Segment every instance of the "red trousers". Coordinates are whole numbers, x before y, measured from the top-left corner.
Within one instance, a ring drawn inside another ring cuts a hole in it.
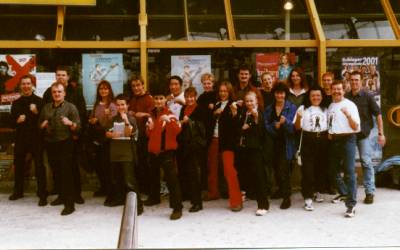
[[[242,197],[240,189],[236,170],[234,166],[234,151],[222,151],[222,160],[224,171],[224,175],[227,182],[228,187],[230,207],[237,207],[242,205]],[[218,183],[218,175],[219,157],[218,138],[213,138],[208,151],[208,197],[212,198],[219,198]]]

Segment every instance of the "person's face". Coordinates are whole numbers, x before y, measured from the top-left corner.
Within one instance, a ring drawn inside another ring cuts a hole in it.
[[[239,73],[239,80],[241,83],[245,83],[247,84],[249,82],[251,75],[249,71],[250,70],[240,70]]]
[[[361,76],[359,75],[351,75],[350,77],[350,81],[351,89],[353,92],[357,92],[360,91],[361,87]]]
[[[170,92],[175,96],[178,96],[181,92],[181,85],[180,85],[178,80],[174,79],[171,79],[169,85]]]
[[[273,83],[273,77],[271,75],[267,74],[263,76],[261,80],[262,80],[262,86],[264,90],[269,92],[270,91],[271,91]]]
[[[281,63],[285,65],[288,64],[288,59],[287,55],[283,55],[281,58]]]
[[[245,103],[246,107],[248,110],[252,110],[256,108],[257,106],[257,99],[255,95],[253,94],[249,94],[245,96]]]
[[[3,65],[1,65],[0,68],[0,74],[3,75],[7,75],[7,67]]]
[[[335,84],[331,86],[332,98],[335,101],[341,101],[343,99],[344,95],[344,93],[345,93],[343,88],[343,84]]]
[[[118,100],[117,98],[116,102],[117,110],[120,113],[126,113],[128,109],[128,106],[126,101],[124,100]]]
[[[33,86],[32,82],[30,78],[25,78],[21,80],[20,84],[20,88],[23,96],[28,96],[32,95],[33,91]]]
[[[322,94],[320,90],[311,90],[310,95],[310,99],[311,105],[315,106],[319,106],[321,104],[322,98]]]
[[[299,73],[295,71],[293,71],[290,77],[291,77],[291,81],[292,81],[294,85],[300,85],[301,83],[301,77]]]
[[[213,90],[213,86],[214,84],[212,80],[208,79],[206,80],[205,80],[202,82],[203,88],[205,92],[209,92]]]
[[[196,96],[192,94],[187,94],[189,95],[185,95],[185,103],[190,106],[195,104],[196,102]]]
[[[64,101],[65,95],[65,91],[64,87],[60,85],[55,85],[57,86],[53,86],[51,90],[53,100],[58,103]]]
[[[286,97],[286,93],[283,91],[276,91],[274,94],[275,99],[277,103],[282,103],[284,102]]]
[[[59,83],[63,84],[65,86],[69,85],[68,84],[69,76],[67,72],[67,71],[62,70],[58,70],[57,72],[56,70],[56,81]]]
[[[105,85],[101,85],[99,88],[99,95],[102,97],[108,97],[110,93],[110,89]]]
[[[331,85],[333,81],[332,77],[328,75],[327,75],[322,78],[323,86],[325,90],[326,93],[330,93],[331,89]]]
[[[225,101],[229,99],[229,92],[227,86],[223,85],[221,85],[219,89],[219,97],[221,101]]]
[[[165,107],[166,101],[166,100],[165,96],[161,95],[156,95],[153,97],[154,103],[155,108],[159,109],[163,109]]]
[[[135,80],[131,82],[131,88],[134,95],[137,96],[143,95],[145,93],[144,84],[139,80]]]

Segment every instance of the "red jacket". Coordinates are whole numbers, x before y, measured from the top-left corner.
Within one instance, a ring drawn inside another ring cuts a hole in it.
[[[152,119],[154,123],[154,128],[151,130],[146,128],[146,133],[149,139],[148,144],[148,150],[150,153],[159,154],[161,151],[161,146],[162,138],[161,138],[163,130],[165,130],[165,146],[164,151],[172,150],[176,150],[177,146],[177,142],[176,137],[180,133],[181,129],[181,125],[174,116],[169,123],[167,121],[163,127],[164,122],[159,118],[163,115],[169,115],[173,116],[173,114],[166,106],[161,112],[157,114],[155,110],[152,113]]]

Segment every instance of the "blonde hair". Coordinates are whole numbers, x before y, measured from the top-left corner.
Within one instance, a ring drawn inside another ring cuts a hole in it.
[[[207,80],[209,80],[213,82],[214,84],[215,79],[214,75],[211,73],[205,73],[201,75],[201,81],[202,83]]]

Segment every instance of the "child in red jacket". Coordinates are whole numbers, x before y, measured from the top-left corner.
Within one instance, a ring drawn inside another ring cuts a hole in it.
[[[149,138],[148,146],[150,165],[149,176],[150,174],[150,187],[149,198],[143,203],[147,206],[155,205],[160,203],[160,167],[163,168],[169,192],[169,197],[170,207],[174,210],[170,216],[170,220],[176,220],[182,217],[182,203],[181,192],[177,176],[177,172],[175,164],[175,151],[177,147],[177,142],[176,138],[181,130],[181,126],[177,118],[166,106],[166,97],[164,93],[160,92],[153,92],[154,108],[146,125],[146,132]]]

